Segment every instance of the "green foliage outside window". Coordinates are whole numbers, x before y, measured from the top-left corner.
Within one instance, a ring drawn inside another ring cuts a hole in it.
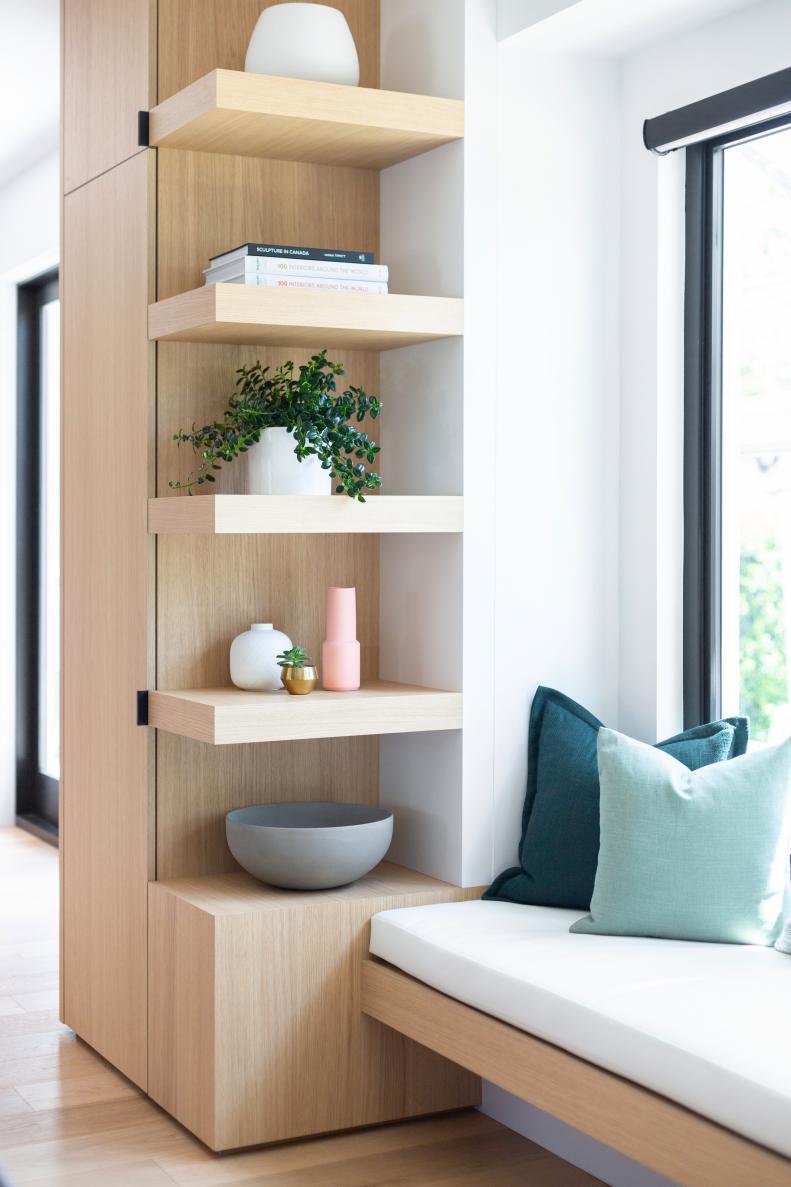
[[[741,712],[750,717],[752,738],[761,741],[768,741],[773,709],[788,703],[788,679],[783,578],[781,554],[776,541],[770,536],[760,547],[742,550],[740,572],[740,692]]]

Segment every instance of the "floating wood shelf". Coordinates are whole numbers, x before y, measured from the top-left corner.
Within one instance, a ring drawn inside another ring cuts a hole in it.
[[[318,690],[306,696],[291,696],[285,692],[258,693],[229,688],[181,691],[153,691],[149,693],[149,724],[156,728],[214,745],[448,730],[461,728],[461,693],[385,682],[366,682],[358,692],[338,693]]]
[[[463,137],[465,108],[462,101],[217,69],[162,102],[150,111],[149,142],[150,146],[376,169],[385,168]]]
[[[211,284],[171,297],[149,306],[149,338],[156,340],[177,340],[190,342],[308,346],[338,346],[362,350],[384,350],[463,334],[463,300],[395,294],[382,295],[277,289],[237,284]]]
[[[170,497],[149,499],[149,532],[156,534],[239,534],[460,533],[463,527],[463,499],[459,496],[371,496],[362,504],[345,496],[324,497],[310,496],[201,495],[197,497]]]

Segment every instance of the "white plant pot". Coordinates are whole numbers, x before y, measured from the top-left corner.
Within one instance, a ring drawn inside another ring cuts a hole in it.
[[[261,12],[250,40],[245,61],[245,70],[249,72],[356,86],[359,82],[359,63],[356,46],[346,19],[341,11],[328,5],[308,3],[285,3],[271,6]]]
[[[247,451],[247,479],[248,493],[256,495],[317,495],[328,496],[332,494],[332,479],[329,471],[323,469],[318,457],[312,456],[300,461],[295,455],[295,438],[284,428],[274,428],[264,430],[258,443]]]
[[[277,656],[292,647],[292,642],[287,635],[274,629],[272,624],[259,623],[251,626],[250,630],[239,635],[233,640],[230,650],[230,673],[233,684],[242,689],[260,691],[285,691],[281,679],[281,670],[277,662]]]

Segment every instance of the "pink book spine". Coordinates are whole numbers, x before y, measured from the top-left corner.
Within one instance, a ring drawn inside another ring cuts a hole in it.
[[[354,587],[329,587],[327,595],[326,638],[322,650],[322,684],[325,689],[331,691],[354,691],[360,688],[360,645],[356,637],[356,591]]]

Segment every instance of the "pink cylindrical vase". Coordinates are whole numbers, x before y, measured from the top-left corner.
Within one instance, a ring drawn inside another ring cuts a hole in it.
[[[322,684],[326,690],[344,692],[357,690],[360,686],[360,644],[356,637],[356,591],[354,587],[330,587],[327,594],[326,637],[322,650]]]

